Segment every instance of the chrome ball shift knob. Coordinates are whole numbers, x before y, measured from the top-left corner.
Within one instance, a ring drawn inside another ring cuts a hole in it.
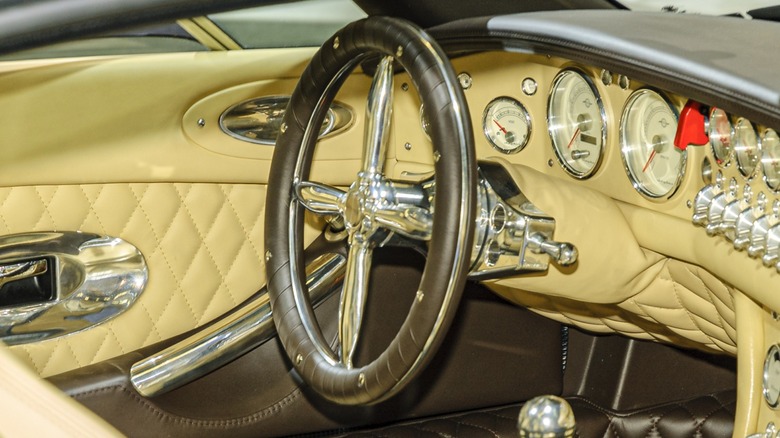
[[[575,420],[573,412],[567,401],[557,396],[547,395],[534,398],[525,403],[519,414],[518,422],[519,438],[567,438],[575,436]]]

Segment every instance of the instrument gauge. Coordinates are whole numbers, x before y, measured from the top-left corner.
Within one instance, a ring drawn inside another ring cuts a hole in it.
[[[712,108],[709,117],[709,126],[708,133],[714,156],[718,164],[722,166],[727,165],[729,162],[732,149],[732,139],[734,131],[727,113],[723,110],[719,108]]]
[[[516,100],[508,97],[499,97],[488,104],[484,112],[483,121],[483,132],[492,146],[499,151],[508,154],[516,153],[523,149],[528,142],[531,131],[531,120],[530,115],[523,105]]]
[[[756,131],[752,123],[748,120],[744,118],[739,118],[734,128],[734,148],[739,171],[744,177],[748,178],[752,177],[760,160],[758,138]]]
[[[596,89],[588,77],[574,70],[563,70],[554,80],[548,106],[548,127],[555,153],[563,168],[574,177],[585,178],[593,174],[600,163],[606,136],[606,120],[602,102]]]
[[[683,175],[686,159],[686,152],[675,147],[673,142],[676,134],[678,117],[677,109],[660,94],[650,89],[642,89],[635,92],[629,97],[621,118],[620,137],[621,151],[625,167],[634,186],[640,193],[652,198],[670,197],[679,185]]]
[[[775,130],[771,129],[767,129],[764,133],[761,139],[761,164],[766,184],[771,190],[776,191],[780,190],[780,138]]]
[[[769,406],[773,409],[777,408],[780,401],[780,347],[776,344],[771,346],[767,353],[764,364],[763,381],[763,393],[765,400]]]

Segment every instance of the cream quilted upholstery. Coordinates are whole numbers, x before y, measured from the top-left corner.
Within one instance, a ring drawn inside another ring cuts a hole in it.
[[[137,302],[124,314],[104,324],[82,332],[34,344],[13,347],[13,352],[45,377],[117,356],[168,338],[204,324],[227,311],[259,289],[265,282],[261,255],[264,207],[266,188],[260,185],[155,183],[151,184],[109,184],[0,188],[0,233],[5,234],[44,230],[79,230],[120,237],[139,247],[149,265],[149,281],[146,289]]]
[[[618,333],[637,338],[661,341],[703,350],[736,354],[736,328],[734,298],[735,290],[718,279],[705,270],[693,265],[673,259],[664,259],[659,273],[647,287],[639,293],[618,304],[596,304],[514,290],[494,284],[489,286],[507,298],[547,317],[594,332],[603,333]]]

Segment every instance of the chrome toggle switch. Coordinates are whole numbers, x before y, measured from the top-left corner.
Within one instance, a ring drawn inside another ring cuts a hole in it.
[[[742,212],[744,204],[740,201],[737,200],[730,203],[724,208],[721,219],[720,229],[720,233],[723,234],[726,239],[733,242],[736,238],[736,234],[737,222]]]
[[[575,436],[575,418],[571,407],[567,401],[557,396],[546,395],[533,398],[524,404],[518,418],[518,430],[520,438],[567,438]]]
[[[696,196],[694,200],[694,211],[692,219],[693,224],[699,226],[706,226],[708,221],[709,206],[716,194],[716,190],[714,186],[708,185],[701,190]]]
[[[780,225],[775,225],[768,231],[766,239],[766,245],[764,253],[762,257],[762,261],[765,266],[770,267],[775,266],[775,265],[780,257]]]
[[[736,223],[735,237],[733,241],[734,248],[738,250],[746,250],[750,243],[750,235],[753,224],[757,218],[756,217],[756,209],[751,207],[744,210],[738,217]]]
[[[755,258],[762,256],[764,254],[766,247],[766,240],[768,231],[771,227],[769,215],[763,215],[754,222],[751,229],[750,238],[750,243],[747,250],[749,256]]]
[[[708,222],[706,226],[706,231],[709,236],[715,236],[721,233],[721,228],[723,213],[728,202],[725,192],[715,196],[710,204],[708,212]]]

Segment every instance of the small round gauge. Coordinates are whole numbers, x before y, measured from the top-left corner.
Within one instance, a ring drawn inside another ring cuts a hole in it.
[[[523,105],[514,99],[507,97],[499,97],[488,104],[484,112],[483,121],[483,131],[488,140],[494,148],[501,152],[508,154],[516,153],[523,149],[528,142],[531,130],[531,117]]]
[[[744,118],[739,118],[734,128],[734,146],[737,163],[740,173],[747,178],[751,178],[760,160],[758,138],[754,127],[750,121]]]
[[[565,170],[577,178],[584,178],[592,175],[600,163],[606,136],[606,123],[602,102],[593,84],[587,77],[574,70],[564,70],[554,80],[548,106],[548,125],[551,138],[556,155]]]
[[[771,129],[767,129],[763,134],[761,140],[761,163],[765,181],[768,187],[775,191],[780,190],[780,138],[775,130]]]
[[[423,131],[429,141],[431,139],[430,134],[430,122],[425,111],[424,105],[421,104],[419,113],[420,115],[420,123]]]
[[[730,122],[728,114],[723,110],[719,108],[712,108],[709,117],[709,140],[712,147],[713,153],[716,160],[719,165],[727,165],[729,161],[732,148],[732,139],[734,131]]]
[[[767,353],[764,365],[763,380],[763,394],[766,401],[771,408],[776,408],[780,399],[780,347],[776,344],[771,346]]]
[[[623,160],[632,183],[639,192],[651,198],[659,198],[669,196],[676,190],[683,176],[686,158],[686,152],[676,148],[673,141],[676,135],[678,116],[677,110],[661,95],[651,89],[642,89],[633,93],[629,98],[621,118],[620,141]]]

